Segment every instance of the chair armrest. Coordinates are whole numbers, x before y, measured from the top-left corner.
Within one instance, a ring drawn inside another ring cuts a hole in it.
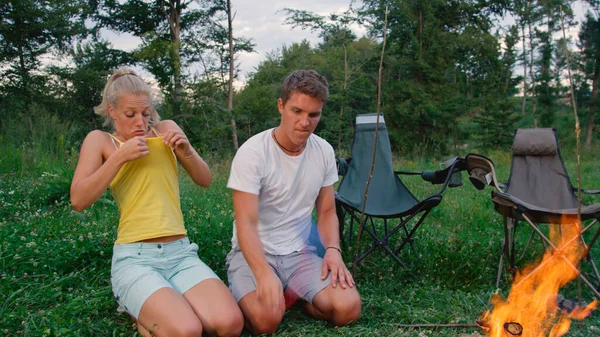
[[[435,185],[442,185],[441,189],[433,195],[441,195],[447,187],[455,187],[462,186],[462,177],[461,173],[467,168],[463,157],[453,157],[441,163],[442,169],[436,170],[425,170],[421,172],[399,171],[395,171],[396,174],[413,175],[420,175],[423,180],[428,181]]]
[[[352,160],[352,158],[351,157],[347,158],[342,158],[336,157],[335,159],[338,172],[338,175],[343,176],[345,176],[348,171],[349,166]]]
[[[464,158],[460,157],[453,157],[443,162],[441,165],[444,168],[437,170],[426,170],[421,173],[421,176],[424,180],[429,181],[433,184],[444,184],[450,187],[455,187],[462,186],[462,177],[461,172],[467,169],[466,168]]]
[[[425,170],[420,172],[406,171],[393,171],[397,175],[420,175],[423,180],[431,182],[433,184],[444,184],[449,173],[449,168],[438,170]],[[452,175],[450,185],[450,187],[456,187],[462,185],[462,179],[459,171],[455,171]],[[454,178],[454,183],[452,181]]]
[[[395,171],[393,172],[397,175],[422,175],[423,172],[404,171]]]
[[[600,190],[591,190],[581,189],[581,192],[587,194],[600,194]],[[574,191],[577,192],[578,190],[578,188],[574,187]]]
[[[484,156],[476,154],[468,154],[465,159],[468,175],[469,173],[469,179],[475,187],[480,190],[484,189],[486,185],[493,186],[499,193],[504,193],[505,184],[498,183],[493,162],[488,158]]]

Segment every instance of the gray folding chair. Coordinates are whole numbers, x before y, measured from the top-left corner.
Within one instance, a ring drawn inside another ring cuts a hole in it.
[[[447,186],[461,186],[460,174],[462,159],[458,157],[446,162],[445,169],[433,171],[415,172],[395,171],[392,162],[392,153],[383,114],[379,116],[379,122],[376,153],[373,172],[370,182],[362,222],[361,217],[367,181],[373,161],[374,139],[377,122],[377,114],[364,114],[356,117],[355,131],[351,159],[338,159],[338,172],[343,176],[336,193],[336,204],[340,225],[340,232],[343,236],[346,215],[350,217],[347,241],[351,240],[354,222],[359,223],[361,234],[366,233],[373,240],[371,246],[359,255],[355,262],[359,262],[376,249],[381,248],[408,271],[408,267],[400,258],[398,254],[407,244],[412,245],[415,233],[431,210],[441,202],[443,192]],[[398,174],[417,174],[432,183],[443,185],[439,191],[421,200],[414,196],[399,178]],[[396,248],[390,247],[390,243],[398,235]],[[375,219],[382,219],[383,225],[377,225]]]
[[[505,185],[498,182],[492,161],[484,156],[469,154],[465,159],[470,179],[477,188],[482,189],[487,185],[493,186],[492,199],[496,211],[504,216],[504,240],[498,270],[496,285],[498,288],[503,270],[504,259],[508,261],[510,270],[514,272],[516,268],[515,236],[518,225],[522,219],[533,229],[521,254],[529,248],[533,238],[537,235],[547,247],[557,249],[540,228],[539,223],[554,224],[572,223],[578,220],[578,201],[575,195],[577,189],[571,184],[558,147],[555,129],[539,129],[520,129],[516,131],[512,151],[512,165],[508,181]],[[592,205],[582,205],[580,216],[583,225],[582,229],[581,242],[586,250],[585,259],[589,264],[591,272],[579,275],[583,282],[590,287],[596,297],[600,297],[600,275],[592,258],[591,249],[600,235],[600,203]],[[595,226],[597,230],[587,245],[583,235]],[[600,191],[582,190],[583,193],[598,194]]]

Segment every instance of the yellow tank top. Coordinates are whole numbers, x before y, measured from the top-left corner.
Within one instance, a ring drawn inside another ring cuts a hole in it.
[[[159,136],[152,138],[147,138],[147,144],[149,148],[149,155],[124,164],[110,185],[110,190],[118,206],[120,217],[116,244],[121,244],[135,242],[163,236],[186,234],[180,204],[180,199],[176,158],[170,147],[163,143],[163,137]],[[121,141],[110,135],[115,140],[122,146]]]

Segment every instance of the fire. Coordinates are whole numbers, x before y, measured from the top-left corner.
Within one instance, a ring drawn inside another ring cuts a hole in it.
[[[568,315],[559,311],[557,299],[559,289],[578,276],[579,272],[578,266],[585,253],[585,245],[580,241],[581,222],[577,221],[571,224],[551,225],[549,238],[556,249],[550,247],[545,254],[541,262],[532,264],[517,272],[508,297],[505,301],[497,294],[492,297],[493,309],[483,314],[481,318],[481,324],[489,337],[509,337],[513,336],[530,337],[560,337],[567,333],[572,319],[582,319],[588,316],[598,305],[596,299],[585,308],[578,307]]]

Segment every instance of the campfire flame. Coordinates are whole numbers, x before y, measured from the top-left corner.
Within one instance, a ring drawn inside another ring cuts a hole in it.
[[[579,262],[584,256],[587,247],[580,241],[581,221],[570,224],[550,225],[550,240],[556,248],[549,247],[541,262],[532,264],[517,272],[507,300],[503,300],[499,295],[495,294],[490,301],[493,305],[493,309],[484,313],[480,319],[481,324],[487,336],[494,337],[509,337],[513,336],[530,337],[560,337],[568,332],[572,319],[581,320],[588,316],[598,305],[596,299],[585,308],[577,307],[569,314],[559,311],[557,300],[559,289],[579,275]]]

